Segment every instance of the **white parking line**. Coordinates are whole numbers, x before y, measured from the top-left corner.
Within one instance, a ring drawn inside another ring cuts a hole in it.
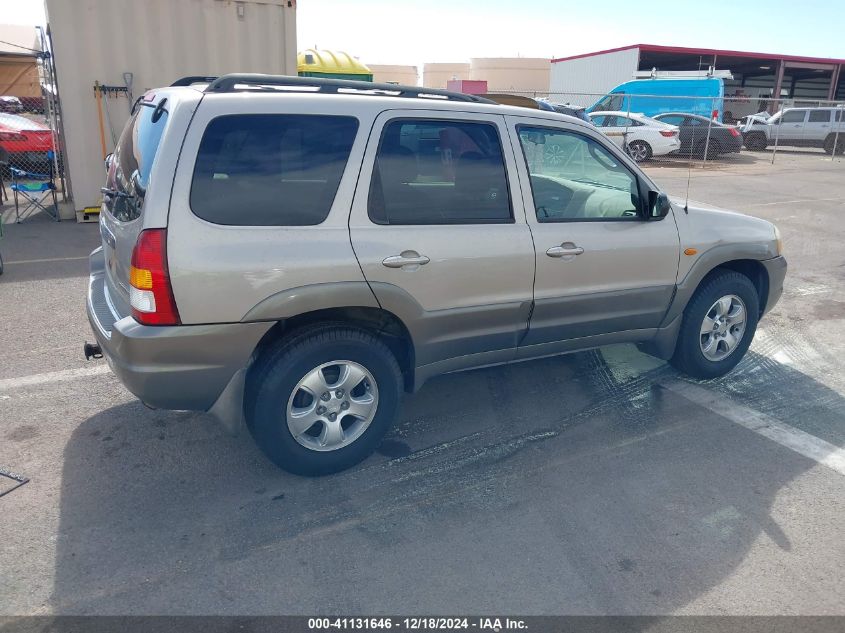
[[[45,258],[39,259],[19,260],[7,261],[5,265],[17,265],[41,263],[47,263],[68,261],[85,260],[89,259],[89,256],[79,256],[59,258]]]
[[[740,404],[723,395],[689,383],[674,382],[662,385],[667,389],[729,420],[761,435],[814,461],[828,467],[845,476],[845,451],[837,446],[801,430],[783,423],[765,414]]]
[[[108,373],[110,370],[107,364],[103,363],[88,367],[36,374],[0,380],[0,393],[4,392],[13,391],[20,388],[70,380],[82,377],[94,376]]]

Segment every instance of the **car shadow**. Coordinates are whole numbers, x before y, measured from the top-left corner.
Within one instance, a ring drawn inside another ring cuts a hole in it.
[[[620,362],[609,362],[599,351],[439,377],[407,400],[400,420],[377,454],[350,471],[318,479],[299,478],[272,467],[247,436],[228,437],[205,415],[150,410],[131,402],[97,413],[78,426],[65,446],[51,611],[59,614],[485,613],[669,614],[680,610],[730,577],[762,535],[786,554],[794,546],[771,512],[779,493],[815,463],[690,403],[661,385],[682,379],[670,368],[634,352]],[[799,371],[752,352],[738,368],[749,392],[786,383],[805,396],[782,415],[821,401],[831,415],[842,416],[845,404],[838,394]],[[700,385],[711,390],[728,389],[730,376]]]

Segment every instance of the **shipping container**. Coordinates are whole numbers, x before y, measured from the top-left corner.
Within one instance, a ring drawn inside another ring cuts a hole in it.
[[[168,85],[185,75],[214,76],[235,72],[247,72],[296,75],[296,35],[295,2],[290,0],[89,0],[46,0],[48,27],[52,42],[62,116],[63,151],[75,210],[98,204],[104,177],[98,109],[94,89],[95,82],[127,91],[106,92],[103,101],[103,113],[107,150],[111,151],[129,115],[131,103],[149,89]]]

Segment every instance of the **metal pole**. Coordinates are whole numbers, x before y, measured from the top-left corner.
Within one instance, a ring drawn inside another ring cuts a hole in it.
[[[775,143],[772,155],[771,164],[774,164],[777,150],[778,146],[780,128],[783,123],[783,116],[781,113],[781,117],[778,119],[778,123],[776,131]],[[782,112],[783,108],[783,104],[781,102],[781,106],[778,110]]]
[[[710,140],[713,118],[713,113],[715,109],[716,103],[715,97],[711,103],[711,107],[710,116],[708,122],[708,126],[703,157],[703,162],[706,163],[709,151]]]

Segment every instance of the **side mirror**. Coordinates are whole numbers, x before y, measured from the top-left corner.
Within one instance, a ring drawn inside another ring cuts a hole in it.
[[[668,196],[665,193],[651,190],[648,195],[648,210],[646,220],[661,220],[668,214],[671,209],[671,207]]]
[[[110,170],[111,165],[114,155],[114,153],[108,153],[104,160],[106,172]]]

